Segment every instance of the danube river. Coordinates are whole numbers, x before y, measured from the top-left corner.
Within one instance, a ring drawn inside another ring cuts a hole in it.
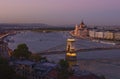
[[[23,43],[28,44],[26,45],[30,48],[28,49],[33,52],[34,53],[35,53],[47,50],[51,48],[55,49],[53,48],[56,47],[56,46],[64,44],[65,47],[66,39],[67,39],[69,35],[68,32],[48,32],[50,33],[42,32],[36,32],[26,31],[24,32],[25,31],[21,32],[13,36],[9,36],[6,38],[4,39],[9,42],[8,43],[9,48],[13,49],[14,50],[17,46],[19,44]]]
[[[99,50],[83,52],[81,51],[77,52],[77,61],[79,65],[81,70],[86,70],[90,71],[99,75],[105,75],[106,79],[120,79],[120,49],[112,49],[110,50]],[[66,45],[66,41],[68,37],[69,39],[69,33],[67,32],[48,32],[50,33],[42,32],[37,32],[25,31],[12,36],[8,36],[8,37],[4,39],[9,42],[8,43],[9,48],[13,49],[14,50],[17,46],[18,44],[22,43],[26,43],[28,46],[30,51],[32,51],[34,53],[42,52],[44,51],[61,50],[65,50]],[[82,48],[80,49],[94,48],[99,47],[103,48],[108,47],[112,47],[116,45],[108,44],[104,44],[96,42],[94,42],[90,40],[76,39],[75,45],[76,49]],[[57,62],[61,59],[63,59],[65,58],[65,54],[53,54],[51,55],[43,55],[45,56],[51,61]]]

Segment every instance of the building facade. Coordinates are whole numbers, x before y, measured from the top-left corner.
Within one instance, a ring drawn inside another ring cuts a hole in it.
[[[9,58],[8,49],[8,44],[3,41],[0,41],[0,55],[5,58]]]
[[[83,21],[82,21],[80,25],[77,25],[76,23],[75,30],[73,32],[73,36],[77,37],[84,38],[88,36],[88,30],[86,26]]]

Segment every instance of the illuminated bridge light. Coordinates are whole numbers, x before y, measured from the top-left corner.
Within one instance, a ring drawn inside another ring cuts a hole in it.
[[[65,55],[69,56],[74,57],[72,56],[77,56],[76,53],[68,53]]]

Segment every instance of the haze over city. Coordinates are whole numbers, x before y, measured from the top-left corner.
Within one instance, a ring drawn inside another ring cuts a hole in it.
[[[0,3],[0,23],[44,23],[52,25],[56,25],[73,24],[78,24],[83,20],[89,25],[120,25],[120,1],[118,0],[1,0]]]

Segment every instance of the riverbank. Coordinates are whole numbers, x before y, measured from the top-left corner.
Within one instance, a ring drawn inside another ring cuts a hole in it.
[[[4,34],[0,35],[0,38],[1,40],[8,36],[13,35],[17,33],[16,31],[12,31],[8,32]]]
[[[12,50],[9,48],[8,44],[9,43],[4,40],[4,39],[9,36],[16,34],[16,32],[14,31],[9,31],[11,32],[7,32],[5,33],[0,35],[0,51],[1,49],[0,55],[5,58],[8,59],[9,59],[9,58],[11,55]]]

